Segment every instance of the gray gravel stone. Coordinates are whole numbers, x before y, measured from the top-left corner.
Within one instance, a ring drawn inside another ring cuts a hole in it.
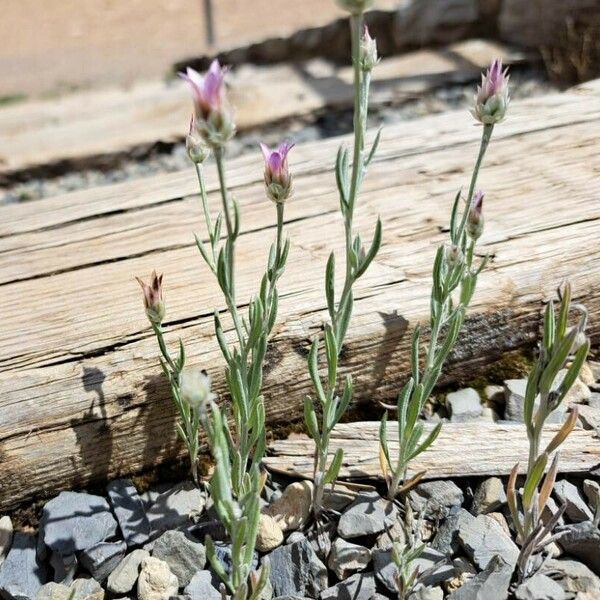
[[[222,600],[222,597],[220,593],[212,584],[212,575],[210,571],[206,570],[198,570],[195,574],[188,585],[184,588],[184,594],[189,597],[190,600]]]
[[[9,516],[3,516],[0,520],[0,566],[8,554],[12,543],[13,535],[13,528],[11,520]]]
[[[578,561],[570,559],[549,559],[544,565],[541,572],[548,575],[559,583],[563,589],[571,594],[577,594],[580,592],[583,594],[590,594],[587,598],[583,596],[582,600],[588,600],[588,598],[594,598],[593,594],[597,594],[600,589],[600,577],[596,576],[587,566]]]
[[[107,492],[124,539],[129,548],[143,545],[149,540],[150,526],[142,501],[138,494],[136,489],[131,480],[127,479],[117,479],[109,483],[107,487]]]
[[[24,533],[14,533],[13,542],[7,557],[0,568],[0,595],[7,600],[35,600],[37,594],[41,588],[47,581],[47,574],[45,566],[38,559],[36,550],[37,544],[35,535]]]
[[[146,550],[137,549],[125,556],[108,577],[107,586],[108,591],[115,594],[125,594],[133,590],[138,578],[142,561],[150,555]]]
[[[479,515],[471,520],[465,519],[460,524],[458,532],[458,538],[467,555],[481,569],[485,569],[494,556],[498,555],[508,564],[514,566],[518,558],[519,549],[498,523],[487,515]]]
[[[475,491],[471,511],[474,515],[483,514],[495,511],[506,503],[507,499],[502,480],[496,477],[492,477],[486,479],[478,485]]]
[[[375,579],[373,573],[357,573],[349,578],[333,586],[328,588],[321,593],[320,600],[371,600],[376,591]]]
[[[72,600],[103,600],[105,593],[99,583],[93,579],[86,579],[80,578],[75,580],[74,580],[70,587],[70,593],[74,593]]]
[[[127,546],[123,540],[118,542],[102,542],[88,549],[78,553],[78,559],[83,568],[95,579],[100,582],[104,581],[120,563],[127,550]]]
[[[567,527],[565,532],[558,540],[559,545],[569,554],[574,556],[591,568],[595,573],[600,573],[600,530],[590,520],[572,525]]]
[[[575,485],[566,480],[562,480],[555,483],[554,492],[560,506],[565,503],[567,504],[565,513],[570,520],[574,522],[579,522],[593,519],[592,511],[591,512],[578,489]]]
[[[450,415],[451,422],[465,422],[473,420],[480,416],[482,412],[482,406],[480,397],[477,391],[472,388],[465,388],[454,392],[449,393],[446,398],[446,402]]]
[[[56,552],[52,552],[49,562],[54,572],[54,582],[69,585],[73,582],[78,566],[78,562],[76,556],[73,554],[63,556]]]
[[[510,379],[505,381],[505,395],[506,409],[505,418],[514,421],[523,422],[523,417],[524,401],[527,383],[527,379]],[[566,404],[562,402],[559,407],[548,416],[547,423],[563,423],[566,409]],[[535,407],[539,406],[539,396],[534,403]]]
[[[363,546],[351,543],[341,538],[337,538],[333,543],[329,554],[328,563],[329,568],[334,572],[340,580],[346,579],[352,573],[365,569],[371,559],[371,553],[369,549]]]
[[[70,590],[68,586],[60,583],[50,582],[42,586],[37,595],[36,600],[68,600],[70,594]]]
[[[407,600],[443,600],[444,596],[443,590],[439,586],[433,587],[426,587],[420,586],[417,590],[410,594]]]
[[[153,550],[152,555],[166,562],[178,579],[180,587],[184,587],[188,585],[196,572],[204,567],[206,563],[206,553],[203,545],[188,538],[183,532],[177,531],[167,531],[156,541]]]
[[[596,507],[600,507],[600,485],[597,481],[591,480],[585,480],[583,484],[583,490],[591,510],[594,514]]]
[[[387,527],[391,527],[397,519],[397,509],[393,503],[384,499],[376,492],[361,493],[356,499],[346,510],[341,517],[338,524],[338,532],[341,537],[348,539],[379,533]]]
[[[567,596],[562,587],[548,576],[543,574],[537,573],[516,588],[515,596],[517,600],[566,600]]]
[[[509,565],[496,555],[491,558],[488,563],[486,568],[449,595],[447,600],[506,600],[508,593],[514,567],[514,565]]]
[[[461,506],[464,500],[464,496],[462,490],[455,484],[451,481],[440,480],[422,483],[409,492],[409,501],[414,511],[418,514],[422,514],[427,518],[442,518],[455,511]]]
[[[453,577],[456,574],[453,565],[448,562],[445,555],[431,548],[426,548],[420,557],[413,561],[413,570],[419,569],[421,575],[436,565],[438,566],[426,576],[420,579],[421,583],[425,586],[433,586]],[[373,562],[373,566],[377,579],[392,593],[397,593],[396,579],[398,572],[397,568],[392,559],[391,551],[377,550],[373,550],[372,554]]]
[[[156,497],[155,501],[147,511],[147,515],[151,529],[151,537],[155,537],[168,530],[175,529],[190,522],[190,514],[202,511],[206,501],[203,493],[192,482],[182,482]]]
[[[270,579],[275,597],[281,595],[318,597],[319,593],[328,587],[328,574],[327,569],[319,559],[307,540],[303,540],[276,548],[269,556],[271,567]]]
[[[437,550],[450,557],[456,553],[460,546],[458,538],[458,531],[464,521],[470,521],[475,518],[465,509],[461,508],[455,513],[448,516],[441,524],[431,544],[432,548]]]
[[[117,523],[110,509],[108,502],[102,497],[84,493],[66,491],[60,493],[57,497],[51,500],[44,506],[40,523],[40,532],[46,546],[62,555],[68,555],[78,551],[85,550],[115,535],[117,528]]]

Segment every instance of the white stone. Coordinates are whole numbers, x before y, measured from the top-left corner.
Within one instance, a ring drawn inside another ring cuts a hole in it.
[[[281,496],[265,509],[264,513],[272,517],[280,527],[282,531],[293,531],[302,528],[307,522],[310,516],[313,490],[313,486],[311,482],[307,481],[299,481],[288,485]]]
[[[0,520],[0,566],[8,554],[12,543],[13,535],[13,528],[11,520],[9,516],[3,516]]]
[[[283,543],[284,537],[283,531],[276,520],[268,514],[261,514],[260,516],[256,544],[256,549],[260,552],[270,552]]]
[[[446,400],[447,406],[450,413],[452,422],[463,422],[475,419],[481,415],[482,411],[481,399],[477,391],[472,388],[466,388],[448,394]]]
[[[179,587],[177,577],[170,570],[166,562],[153,557],[147,557],[142,563],[142,567],[138,581],[137,590],[137,594],[138,600],[168,600],[173,596],[177,596]]]

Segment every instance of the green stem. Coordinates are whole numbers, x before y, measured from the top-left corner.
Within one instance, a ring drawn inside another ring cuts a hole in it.
[[[214,232],[208,204],[208,198],[205,183],[203,165],[200,163],[195,163],[195,167],[197,175],[203,212],[207,229],[211,244],[211,249],[213,264],[216,263],[215,246],[216,240],[213,239]]]
[[[484,125],[482,135],[479,152],[473,171],[470,183],[468,194],[466,201],[466,210],[464,211],[460,226],[458,237],[459,241],[465,228],[469,210],[477,182],[480,169],[482,165],[484,157],[493,133],[494,125]]]

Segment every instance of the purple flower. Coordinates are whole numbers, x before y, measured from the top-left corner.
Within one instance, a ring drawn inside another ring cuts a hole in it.
[[[204,76],[188,67],[185,73],[179,73],[180,77],[189,83],[191,88],[197,129],[207,143],[213,147],[221,147],[235,134],[235,127],[226,97],[225,79],[226,70],[221,67],[218,60],[214,60]]]
[[[143,292],[143,301],[147,316],[152,324],[159,325],[163,321],[165,314],[165,306],[162,287],[162,283],[163,275],[157,275],[156,271],[153,271],[149,285],[136,276],[136,279],[142,288]]]
[[[482,83],[477,89],[477,93],[474,98],[475,104],[471,112],[475,118],[483,124],[488,125],[492,125],[503,120],[510,100],[508,84],[509,80],[508,69],[503,70],[502,59],[495,59],[484,75],[482,75]]]
[[[283,142],[275,149],[269,148],[266,144],[262,143],[260,145],[265,162],[265,183],[268,195],[275,203],[284,202],[291,195],[292,187],[292,178],[289,172],[287,155],[294,145],[287,142]]]
[[[179,73],[180,77],[189,83],[193,97],[196,115],[200,119],[206,120],[209,116],[211,112],[222,110],[225,99],[225,85],[224,81],[225,71],[221,67],[218,60],[214,60],[211,64],[207,73],[203,76],[192,68],[188,67],[185,73]]]
[[[472,199],[467,218],[467,233],[472,239],[476,240],[482,235],[484,224],[484,220],[482,212],[483,207],[484,193],[478,190]]]

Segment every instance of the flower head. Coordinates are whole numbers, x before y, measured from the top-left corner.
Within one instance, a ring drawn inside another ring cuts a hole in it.
[[[504,119],[510,101],[508,84],[509,80],[508,69],[503,70],[502,59],[495,59],[487,71],[485,75],[482,75],[482,83],[477,89],[477,93],[474,98],[475,104],[471,111],[474,117],[484,125],[492,125],[498,123]]]
[[[208,144],[212,146],[222,146],[235,134],[235,127],[226,97],[225,80],[226,71],[221,67],[218,60],[214,60],[204,76],[188,66],[185,73],[178,74],[190,85],[196,120],[196,127]]]
[[[199,410],[205,408],[208,403],[214,400],[216,396],[211,391],[211,378],[201,369],[185,367],[180,374],[179,379],[179,386],[181,399],[192,408]]]
[[[153,271],[149,285],[143,282],[140,278],[136,278],[143,291],[143,300],[146,313],[151,323],[155,325],[160,325],[164,318],[166,312],[163,294],[162,285],[163,274],[157,275],[156,271]]]
[[[197,132],[196,119],[194,115],[192,115],[190,122],[188,135],[186,137],[186,148],[189,158],[193,163],[200,164],[204,162],[209,155],[209,149],[196,135]]]
[[[484,218],[482,212],[484,196],[484,192],[478,191],[473,198],[470,205],[467,218],[467,233],[473,240],[477,240],[482,235],[484,224]]]
[[[446,247],[446,261],[450,270],[463,263],[463,254],[459,246],[453,244]]]
[[[375,0],[336,0],[338,5],[343,9],[353,14],[360,14],[364,12],[370,8]]]
[[[360,45],[360,62],[362,70],[367,72],[372,70],[376,66],[379,61],[377,49],[377,44],[375,39],[371,37],[367,26],[365,24],[363,37],[361,38]]]
[[[266,144],[262,143],[260,145],[265,162],[265,183],[268,195],[270,199],[277,203],[282,203],[290,197],[292,190],[292,178],[289,172],[287,155],[294,145],[287,142],[283,142],[275,149],[269,148]]]

